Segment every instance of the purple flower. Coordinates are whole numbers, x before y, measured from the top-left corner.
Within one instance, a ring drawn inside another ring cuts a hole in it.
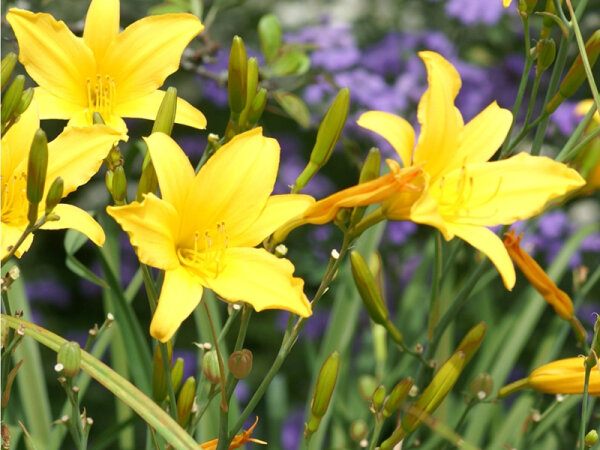
[[[300,446],[304,425],[304,411],[300,408],[288,415],[282,427],[281,434],[281,443],[284,450],[297,450]]]
[[[183,358],[184,361],[183,382],[189,377],[194,375],[196,373],[197,363],[197,353],[195,350],[187,349],[183,349],[173,348],[173,364],[179,358]]]
[[[445,6],[445,11],[449,16],[457,19],[465,25],[472,25],[478,23],[490,25],[497,23],[504,13],[504,8],[499,0],[480,0],[476,1],[468,0],[449,0]]]
[[[574,130],[580,121],[580,117],[575,114],[575,110],[576,102],[564,101],[550,117],[550,121],[555,125],[559,133],[565,136],[570,135]]]
[[[386,232],[386,236],[390,242],[397,245],[401,245],[407,241],[409,237],[413,235],[416,231],[418,227],[416,223],[408,221],[391,221],[387,223]]]
[[[50,304],[54,306],[63,308],[67,306],[71,303],[71,294],[64,286],[52,279],[47,278],[31,281],[26,284],[26,292],[27,298],[31,301]]]

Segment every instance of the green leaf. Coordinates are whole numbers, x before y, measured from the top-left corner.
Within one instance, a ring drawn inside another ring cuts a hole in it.
[[[304,128],[308,128],[310,124],[310,114],[307,106],[300,98],[293,94],[283,91],[275,91],[273,94],[275,99],[288,115],[297,122]]]
[[[261,46],[262,53],[263,53],[268,64],[274,61],[278,55],[281,44],[281,28],[278,18],[273,14],[267,14],[261,18],[258,24],[258,30]]]
[[[187,432],[183,429],[163,410],[152,400],[131,383],[102,362],[83,350],[81,356],[81,369],[87,373],[110,391],[134,411],[163,437],[176,449],[197,449],[198,445]],[[41,327],[17,318],[2,314],[2,317],[11,328],[16,329],[22,325],[26,336],[30,336],[43,345],[57,352],[61,345],[68,342],[59,336]]]
[[[310,59],[305,53],[297,50],[292,50],[283,54],[269,67],[265,68],[265,71],[271,76],[301,75],[307,72],[310,68]]]

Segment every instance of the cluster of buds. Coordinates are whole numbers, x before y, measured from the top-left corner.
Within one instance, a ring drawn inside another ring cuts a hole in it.
[[[1,84],[2,96],[1,119],[1,134],[3,135],[17,121],[19,117],[29,106],[33,98],[34,91],[33,88],[24,89],[25,79],[25,75],[17,75],[9,85],[9,80],[11,79],[17,60],[17,55],[11,52],[4,57],[1,62]]]

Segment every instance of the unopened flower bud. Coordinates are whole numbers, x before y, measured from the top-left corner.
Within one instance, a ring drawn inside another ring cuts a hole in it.
[[[559,105],[567,98],[572,96],[586,79],[586,75],[582,59],[579,53],[563,80],[559,88],[559,91],[548,104],[545,112],[550,113],[554,112]],[[600,30],[597,30],[588,40],[585,45],[585,49],[590,68],[592,68],[596,62],[600,53]]]
[[[379,385],[375,390],[372,396],[371,401],[371,412],[376,413],[378,412],[385,399],[386,394],[386,390],[383,385]]]
[[[350,92],[348,88],[342,88],[333,101],[319,127],[315,144],[312,150],[309,163],[296,180],[295,187],[297,191],[301,190],[316,173],[322,167],[326,164],[329,159],[338,140],[347,118],[350,99]]]
[[[240,379],[246,378],[250,373],[252,369],[253,356],[251,351],[247,349],[242,349],[242,350],[233,352],[230,356],[228,360],[228,366],[230,371],[235,378]]]
[[[384,418],[390,417],[397,409],[407,396],[414,383],[413,379],[409,377],[404,379],[395,385],[385,402],[382,414]]]
[[[15,113],[19,115],[23,113],[29,106],[30,105],[33,98],[34,93],[34,89],[32,88],[28,88],[23,91],[18,104],[15,109]]]
[[[584,443],[585,447],[590,448],[596,445],[598,441],[598,432],[595,430],[590,430],[586,435],[584,439]]]
[[[473,379],[470,385],[469,390],[472,395],[480,400],[482,400],[489,396],[492,391],[493,387],[493,379],[490,374],[486,373],[480,373]]]
[[[356,251],[351,251],[350,256],[352,274],[361,298],[369,315],[374,322],[383,325],[385,324],[389,317],[389,312],[382,298],[374,278],[366,262],[360,253]]]
[[[49,189],[46,197],[45,208],[45,214],[50,215],[63,196],[64,184],[62,177],[57,177],[53,182]]]
[[[169,87],[166,91],[157,113],[156,119],[152,129],[152,133],[157,132],[161,132],[170,135],[172,131],[175,120],[177,105],[177,89],[174,87]]]
[[[28,159],[27,186],[27,198],[30,204],[28,218],[30,223],[34,223],[37,218],[37,206],[41,201],[43,197],[45,185],[48,161],[48,153],[47,138],[45,133],[42,129],[38,129],[35,134],[31,146]]]
[[[184,368],[184,359],[180,357],[176,359],[176,360],[171,370],[171,380],[174,392],[177,392],[181,384],[183,376]]]
[[[124,204],[126,198],[127,190],[127,181],[125,173],[123,166],[117,166],[114,171],[112,179],[112,187],[111,194],[116,205],[120,205]]]
[[[519,13],[522,17],[526,17],[528,16],[533,12],[537,2],[537,0],[519,0],[518,5],[518,9]]]
[[[73,341],[62,344],[57,353],[57,364],[61,364],[63,367],[63,374],[68,377],[73,377],[77,375],[80,369],[81,355],[81,350],[79,344]]]
[[[196,390],[196,383],[194,377],[190,377],[186,379],[186,380],[180,390],[177,401],[177,416],[178,422],[182,427],[186,426],[189,419],[192,408],[194,401]]]
[[[465,354],[465,366],[469,362],[475,353],[478,349],[483,339],[487,329],[487,325],[483,322],[481,322],[474,326],[467,334],[460,343],[456,350],[461,351]]]
[[[153,365],[152,388],[152,396],[155,401],[160,402],[167,396],[167,380],[165,376],[163,357],[160,345],[157,345],[154,352]],[[169,367],[171,366],[172,356],[172,345],[170,341],[167,344],[167,354]]]
[[[353,440],[357,442],[365,438],[369,430],[368,426],[365,421],[361,419],[356,419],[358,420],[353,421],[350,427],[350,435]]]
[[[261,50],[267,63],[271,63],[277,58],[281,44],[281,39],[282,33],[280,24],[277,18],[274,14],[267,14],[261,18],[258,24],[258,32],[261,46]]]
[[[14,52],[10,52],[2,59],[1,64],[1,89],[4,90],[12,74],[17,61],[17,56]]]
[[[216,384],[221,381],[221,377],[219,364],[218,357],[216,350],[211,350],[206,352],[203,356],[201,365],[203,373],[206,377],[212,384]]]
[[[317,431],[319,425],[322,418],[326,412],[330,402],[337,379],[340,357],[339,352],[333,351],[325,361],[319,373],[312,399],[310,417],[305,430],[305,437]]]
[[[247,75],[246,96],[246,100],[244,108],[240,115],[239,122],[240,129],[246,130],[251,128],[252,124],[248,123],[248,115],[257,92],[258,82],[258,62],[256,58],[252,57],[247,60]]]
[[[1,120],[2,124],[4,124],[9,120],[20,101],[23,91],[25,80],[25,75],[17,75],[8,88],[2,96]]]
[[[247,125],[250,127],[254,126],[260,119],[264,111],[266,105],[267,97],[267,91],[265,88],[261,88],[255,95],[252,101],[250,108],[248,112],[247,121]]]
[[[552,29],[556,24],[555,20],[554,20],[553,16],[556,16],[557,12],[555,6],[555,0],[546,0],[546,5],[544,9],[545,13],[543,17],[543,26],[539,36],[542,38],[548,38],[550,35]],[[561,0],[558,1],[561,5],[564,2]]]
[[[245,46],[242,38],[238,36],[234,36],[229,58],[228,81],[228,97],[230,110],[234,113],[238,114],[242,112],[246,103],[247,77],[247,59]]]
[[[555,41],[551,38],[539,40],[536,47],[537,51],[537,55],[536,76],[540,76],[542,72],[546,70],[551,66],[554,61],[556,54],[556,46]]]

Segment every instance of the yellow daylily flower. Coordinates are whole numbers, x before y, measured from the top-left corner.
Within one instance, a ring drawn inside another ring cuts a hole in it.
[[[243,431],[242,433],[235,436],[229,446],[229,449],[236,449],[241,447],[248,442],[252,442],[260,444],[267,445],[267,442],[251,437],[251,435],[258,422],[258,416],[253,425],[247,430]],[[214,439],[201,444],[200,445],[201,450],[216,450],[218,443],[218,439]]]
[[[405,167],[423,165],[423,192],[400,193],[383,203],[383,208],[389,220],[408,220],[437,227],[448,241],[456,235],[488,256],[500,273],[506,288],[512,289],[515,282],[515,270],[501,239],[486,227],[510,223],[533,216],[540,212],[548,201],[584,184],[584,180],[576,171],[548,158],[521,153],[505,160],[488,162],[505,138],[512,120],[511,113],[494,102],[466,124],[453,102],[461,86],[461,79],[455,68],[438,53],[428,51],[419,53],[427,68],[429,87],[420,100],[417,115],[422,128],[415,148],[415,132],[407,121],[390,113],[375,111],[365,112],[358,120],[359,125],[381,135],[394,147]]]
[[[513,0],[503,0],[503,5],[505,8],[509,7],[512,1]]]
[[[577,357],[573,357],[554,361],[536,368],[527,378],[519,380],[501,388],[498,393],[498,397],[504,397],[519,389],[526,387],[530,387],[538,391],[551,394],[583,394],[585,374],[585,358]],[[597,366],[591,369],[588,387],[588,394],[595,396],[600,396],[600,373]]]
[[[178,69],[181,55],[185,47],[204,28],[199,19],[190,14],[166,14],[147,17],[137,21],[119,33],[120,11],[119,0],[92,0],[87,14],[82,38],[75,36],[62,21],[57,21],[52,15],[13,8],[6,15],[19,44],[19,59],[38,86],[35,91],[41,119],[69,119],[69,125],[91,125],[93,112],[99,112],[107,125],[125,133],[126,127],[122,116],[154,120],[165,92],[158,90],[168,76]],[[205,128],[206,120],[203,114],[182,99],[178,99],[176,122],[197,128]]]
[[[286,259],[280,259],[262,249],[254,248],[284,223],[301,213],[315,200],[307,195],[271,195],[278,170],[280,149],[276,140],[263,137],[261,128],[257,128],[239,135],[218,150],[196,175],[186,155],[170,137],[161,133],[155,133],[145,139],[156,171],[162,199],[148,193],[142,202],[120,207],[108,207],[107,211],[127,232],[141,262],[166,271],[158,305],[150,326],[150,334],[162,342],[168,341],[182,322],[199,303],[204,285],[228,301],[246,301],[258,311],[265,309],[284,309],[305,317],[311,315],[311,306],[303,292],[303,280],[292,277],[294,266]]]
[[[587,114],[587,112],[591,109],[594,104],[594,99],[586,99],[579,102],[575,105],[575,114],[579,116],[583,116]],[[596,123],[600,125],[600,113],[597,109],[593,115],[593,118]]]
[[[20,117],[19,121],[8,130],[2,138],[1,167],[1,210],[2,214],[1,229],[1,252],[2,258],[7,255],[12,247],[19,239],[28,225],[27,215],[29,204],[26,195],[28,156],[35,132],[39,129],[39,119],[35,100]],[[88,181],[98,170],[114,143],[124,136],[103,124],[84,128],[68,127],[54,140],[48,144],[48,164],[44,196],[40,204],[40,215],[44,213],[46,196],[53,181],[60,176],[64,183],[63,198]],[[61,203],[55,207],[54,213],[59,216],[59,220],[45,223],[41,229],[57,229],[70,228],[80,231],[98,245],[102,245],[105,238],[102,228],[88,213],[75,206]],[[14,254],[19,257],[28,250],[33,240],[31,233]]]

